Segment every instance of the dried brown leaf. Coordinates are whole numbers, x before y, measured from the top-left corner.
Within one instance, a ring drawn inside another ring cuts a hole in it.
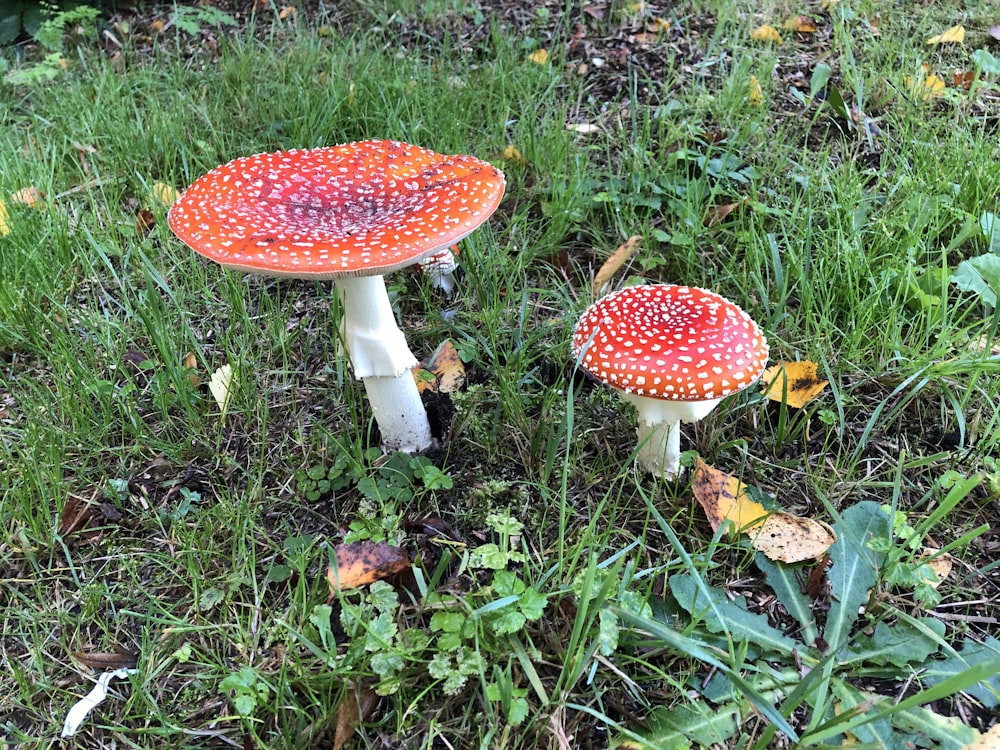
[[[134,669],[137,664],[136,656],[128,653],[120,652],[73,652],[73,657],[81,664],[95,670],[107,671],[119,669]]]
[[[69,494],[62,510],[57,533],[64,539],[76,532],[84,528],[93,516],[95,511],[95,507],[92,499],[88,500],[77,495]]]
[[[138,211],[136,217],[136,232],[141,237],[147,236],[155,226],[156,222],[155,215],[148,209],[143,208]]]
[[[337,545],[334,551],[337,564],[328,569],[327,577],[332,591],[359,587],[392,576],[405,570],[410,564],[409,558],[406,552],[400,548],[381,542],[362,541]]]
[[[378,697],[374,690],[349,682],[337,709],[333,750],[341,750],[347,742],[354,735],[361,723],[367,719],[378,703]]]
[[[836,540],[836,534],[830,526],[814,519],[796,516],[782,512],[770,514],[759,528],[749,534],[752,546],[766,555],[770,559],[788,563],[794,563],[822,557]]]
[[[703,220],[704,227],[711,227],[720,223],[728,217],[733,212],[742,207],[745,201],[737,201],[739,202],[711,206],[707,209],[706,214]]]
[[[642,235],[633,235],[620,245],[603,264],[595,276],[593,287],[595,295],[599,295],[603,292],[604,288],[613,276],[631,257],[642,244],[643,239]]]

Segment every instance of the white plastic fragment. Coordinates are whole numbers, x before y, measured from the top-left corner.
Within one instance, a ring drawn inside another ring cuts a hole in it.
[[[112,678],[125,679],[128,675],[137,673],[137,669],[121,669],[102,673],[97,679],[97,683],[92,690],[69,709],[64,722],[60,738],[66,738],[75,734],[89,714],[95,707],[105,700],[109,684]]]

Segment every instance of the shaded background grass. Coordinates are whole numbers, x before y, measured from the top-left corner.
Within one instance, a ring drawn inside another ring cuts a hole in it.
[[[608,740],[606,723],[566,702],[627,723],[655,702],[676,701],[694,664],[676,655],[623,651],[616,667],[592,659],[566,594],[574,580],[601,561],[644,598],[664,600],[663,578],[679,562],[646,508],[653,502],[696,549],[713,537],[683,485],[664,485],[633,473],[634,424],[618,398],[573,373],[567,333],[592,295],[589,280],[606,255],[631,234],[645,235],[643,249],[618,278],[705,285],[737,301],[765,327],[776,359],[812,358],[832,384],[823,401],[796,413],[746,393],[685,433],[685,445],[804,514],[897,495],[912,513],[946,470],[996,472],[998,363],[990,348],[996,325],[977,297],[956,293],[946,271],[985,248],[968,225],[998,206],[995,89],[970,104],[959,91],[926,103],[904,89],[923,64],[967,64],[959,51],[927,51],[923,38],[951,20],[943,7],[919,19],[886,18],[874,35],[875,10],[860,2],[849,15],[812,9],[824,30],[775,48],[751,44],[748,33],[769,14],[729,3],[636,11],[610,3],[599,17],[583,8],[359,5],[328,16],[262,17],[245,33],[202,22],[197,34],[151,28],[171,10],[136,19],[119,50],[86,36],[52,80],[0,88],[0,185],[3,197],[31,184],[48,196],[42,209],[7,202],[12,233],[0,238],[0,301],[3,632],[2,716],[13,739],[47,747],[66,708],[84,691],[79,654],[122,651],[141,656],[142,676],[125,701],[109,703],[86,730],[94,740],[138,747],[233,744],[300,747],[327,737],[346,687],[373,677],[363,659],[323,664],[298,640],[326,595],[324,541],[359,519],[396,539],[407,520],[437,516],[470,545],[495,539],[488,515],[507,509],[524,523],[521,577],[554,597],[544,619],[526,630],[541,684],[559,699],[505,739],[512,746],[551,745],[550,714],[597,747]],[[408,477],[404,494],[365,495],[357,481],[313,501],[295,474],[349,455],[363,478],[383,476],[385,467],[363,450],[377,444],[361,390],[337,353],[335,304],[328,285],[238,276],[206,263],[172,238],[152,189],[157,181],[181,188],[207,170],[240,154],[393,137],[447,153],[473,153],[504,168],[508,194],[492,222],[464,243],[462,291],[446,300],[413,273],[394,274],[389,287],[414,351],[427,355],[446,337],[455,341],[468,369],[469,388],[436,405],[444,446],[432,459],[454,480],[451,489],[428,489]],[[503,723],[477,692],[465,703],[437,700],[425,670],[410,666],[397,693],[371,720],[397,744],[430,745],[438,734],[460,745],[488,741]],[[970,547],[946,611],[996,614],[995,535]],[[820,52],[845,98],[858,105],[858,128],[818,102],[800,101]],[[269,687],[255,721],[239,719],[219,682],[249,664]],[[985,482],[940,533],[947,540],[996,515],[995,497]],[[203,383],[224,362],[234,365],[238,384],[224,423]],[[707,574],[720,583],[752,575],[745,550],[722,544]],[[504,640],[481,645],[490,665],[524,670]],[[92,503],[85,530],[64,527],[72,503]],[[422,538],[416,545],[429,572],[449,555]],[[745,201],[725,222],[704,226],[710,206]],[[660,13],[671,25],[650,42],[635,40]],[[751,74],[763,85],[764,107],[747,99]],[[148,234],[135,226],[141,208],[157,219]],[[975,29],[987,19],[973,7],[962,20]],[[269,572],[279,563],[294,573],[280,582]],[[545,65],[526,58],[539,48],[551,52]],[[443,579],[471,596],[472,583]]]

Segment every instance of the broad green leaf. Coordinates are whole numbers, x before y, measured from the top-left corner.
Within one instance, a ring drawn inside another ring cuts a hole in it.
[[[804,643],[811,646],[819,634],[808,597],[803,593],[796,573],[799,568],[772,561],[760,552],[755,557],[755,564],[764,575],[766,581],[785,608],[802,626],[801,636]]]
[[[737,640],[743,640],[758,644],[766,649],[790,655],[799,644],[769,624],[766,616],[751,613],[746,610],[741,599],[730,601],[722,591],[706,587],[711,600],[707,602],[702,589],[690,574],[680,574],[671,577],[669,583],[671,591],[678,602],[683,608],[701,621],[711,633],[726,632]]]
[[[824,63],[820,63],[815,66],[810,82],[810,97],[814,97],[825,88],[830,78],[832,70],[828,64]]]
[[[607,609],[602,609],[599,611],[598,642],[598,648],[601,654],[606,657],[613,655],[618,648],[619,638],[619,629],[617,616],[611,611]]]
[[[518,606],[528,620],[534,621],[539,619],[543,613],[547,602],[547,598],[533,587],[528,587],[520,597],[518,601]]]
[[[646,721],[647,729],[637,733],[643,737],[643,744],[636,744],[632,739],[615,745],[617,747],[685,748],[693,742],[700,746],[723,746],[737,733],[739,710],[736,705],[730,704],[717,708],[711,708],[703,702],[681,704],[672,708],[656,708]]]
[[[686,635],[655,619],[640,616],[626,610],[614,609],[620,619],[636,630],[637,634],[644,634],[654,642],[711,666],[727,677],[743,698],[751,702],[758,712],[779,731],[785,734],[792,742],[798,742],[799,735],[784,716],[778,711],[770,700],[762,695],[743,677],[719,658],[712,648],[703,644],[693,637]],[[670,528],[664,520],[663,528]]]
[[[859,609],[867,602],[870,589],[876,584],[878,571],[882,566],[884,555],[871,550],[867,543],[872,537],[891,538],[891,527],[889,518],[876,502],[866,501],[850,507],[843,514],[841,521],[834,525],[838,539],[829,552],[832,563],[828,576],[831,584],[832,604],[828,614],[824,636],[831,649],[837,650],[845,644],[858,617]]]
[[[980,218],[980,223],[983,233],[986,238],[989,252],[995,254],[1000,254],[1000,219],[995,214],[988,212],[984,212]]]
[[[997,297],[1000,292],[1000,255],[989,253],[961,262],[951,277],[951,281],[963,291],[970,291],[979,295],[985,304],[995,308],[997,301]]]
[[[907,739],[894,731],[889,718],[873,718],[868,722],[854,725],[850,733],[863,745],[891,750],[905,750],[908,746]],[[857,710],[866,715],[870,713],[886,700],[883,696],[859,690],[839,679],[834,679],[831,686],[833,694],[839,702],[837,712]]]
[[[856,641],[841,658],[841,664],[865,663],[882,665],[891,664],[900,667],[912,666],[917,667],[923,665],[929,657],[938,650],[940,643],[924,631],[905,621],[900,621],[891,627],[882,622],[877,623],[873,636],[859,636]],[[932,617],[927,617],[919,620],[922,625],[940,638],[944,635],[945,627],[943,622]]]
[[[996,663],[997,667],[994,673],[971,687],[964,688],[964,692],[970,694],[990,709],[1000,705],[1000,640],[989,636],[982,643],[967,638],[958,654],[942,660],[929,662],[922,676],[923,681],[933,686],[941,683],[945,680],[966,672],[971,668],[990,662]]]
[[[894,716],[892,720],[894,726],[902,731],[917,734],[934,742],[934,747],[940,750],[961,750],[976,740],[979,735],[977,731],[966,725],[956,717],[944,717],[924,707],[913,707]]]

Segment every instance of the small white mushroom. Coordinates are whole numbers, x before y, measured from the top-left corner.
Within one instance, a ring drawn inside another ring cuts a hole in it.
[[[679,421],[692,422],[705,417],[724,398],[749,386],[763,374],[768,356],[768,344],[756,323],[738,306],[715,293],[701,288],[665,284],[633,287],[609,294],[586,309],[573,331],[572,349],[582,368],[596,378],[623,392],[624,398],[636,406],[638,413],[638,463],[650,472],[671,480],[680,474]]]

